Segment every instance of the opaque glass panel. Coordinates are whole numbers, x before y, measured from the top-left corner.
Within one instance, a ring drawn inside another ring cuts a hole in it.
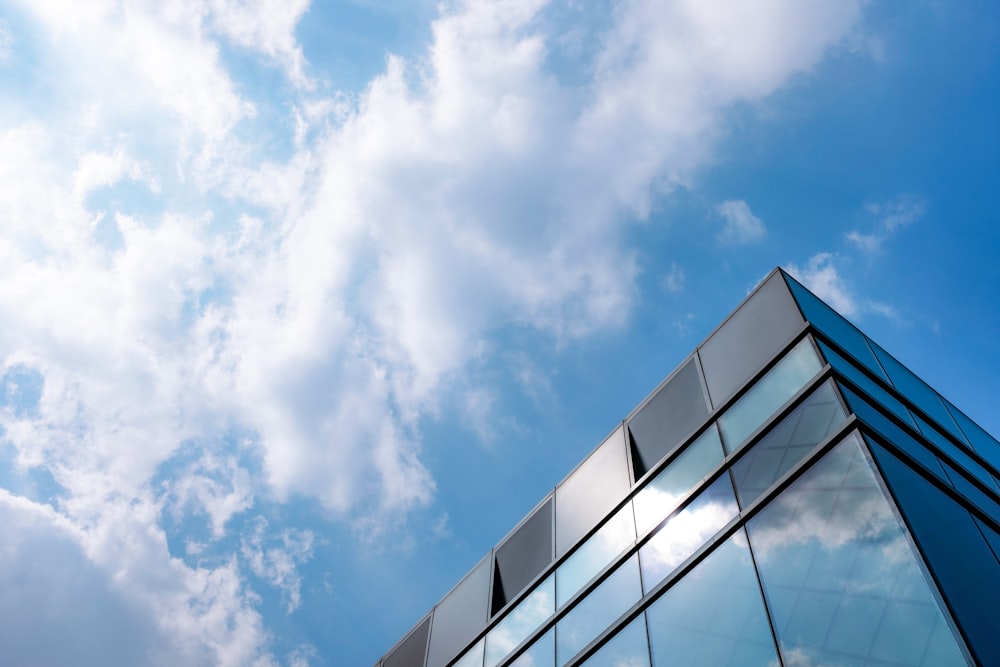
[[[428,667],[441,667],[485,627],[487,619],[488,604],[490,587],[490,557],[483,559],[463,581],[437,605],[434,611],[427,662]]]
[[[800,285],[793,279],[789,279],[788,284],[806,319],[841,346],[860,363],[885,379],[888,379],[869,346],[866,336],[830,307]]]
[[[635,446],[633,453],[637,479],[673,450],[676,446],[704,421],[708,414],[708,407],[704,394],[696,362],[691,358],[677,370],[668,380],[628,422]]]
[[[809,338],[805,338],[793,348],[744,395],[719,418],[719,425],[723,439],[728,451],[734,451],[741,442],[753,432],[821,370],[822,364]]]
[[[819,444],[845,420],[846,415],[837,397],[832,381],[828,381],[821,386],[758,442],[732,466],[733,478],[740,501],[745,508]]]
[[[552,560],[552,500],[550,499],[541,506],[496,549],[496,559],[494,597],[492,605],[493,613],[497,612],[509,601],[518,595]]]
[[[973,651],[982,665],[1000,665],[1000,635],[997,631],[996,603],[1000,596],[1000,568],[993,553],[971,514],[959,504],[874,440],[870,444],[871,450],[926,561],[941,587],[941,592],[951,605],[956,620],[962,627]]]
[[[404,639],[383,660],[383,667],[413,667],[417,665],[423,665],[427,646],[428,632],[430,621],[429,615]]]
[[[623,629],[613,638],[590,657],[582,663],[588,667],[648,667],[650,663],[645,621],[644,615],[640,615]]]
[[[633,555],[557,623],[556,630],[557,664],[562,666],[580,651],[634,604],[642,595],[637,558]]]
[[[697,565],[647,610],[653,664],[657,667],[771,667],[777,664],[776,652],[744,532],[740,530]]]
[[[702,480],[720,465],[724,457],[723,449],[716,429],[714,425],[689,445],[687,449],[651,480],[634,498],[636,525],[639,534],[643,534],[662,520],[675,508],[679,501],[686,497],[695,487]]]
[[[680,512],[671,518],[639,551],[645,590],[649,591],[704,544],[712,536],[738,514],[737,504],[728,474],[724,474]]]
[[[560,607],[605,567],[620,553],[636,539],[631,502],[620,510],[603,526],[574,552],[556,571],[557,607]]]
[[[821,351],[831,366],[871,396],[882,406],[904,421],[913,424],[912,417],[905,406],[869,377],[862,372],[855,366],[822,342],[817,341]]]
[[[748,523],[748,532],[785,664],[830,665],[885,664],[926,667],[968,664],[943,610],[933,592],[906,535],[865,454],[858,435],[852,434],[826,455]]]
[[[774,274],[734,312],[698,349],[710,396],[715,406],[719,406],[738,389],[760,368],[769,360],[802,328],[804,321],[780,275]]]
[[[486,635],[485,667],[492,667],[497,664],[555,612],[554,576],[549,576],[510,612]]]
[[[511,663],[510,667],[553,667],[555,663],[555,631],[553,627],[545,633],[529,648]]]
[[[624,428],[620,427],[614,434],[591,454],[556,490],[556,558],[560,557],[576,544],[580,538],[604,518],[612,507],[625,497],[631,487],[628,469]]]

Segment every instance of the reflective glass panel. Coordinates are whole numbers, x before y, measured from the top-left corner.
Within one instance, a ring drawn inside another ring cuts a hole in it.
[[[1000,488],[998,488],[993,477],[977,462],[963,450],[931,425],[919,417],[914,417],[921,432],[936,445],[942,453],[956,463],[963,469],[970,473],[992,491],[1000,493]]]
[[[965,437],[952,418],[939,395],[929,386],[902,364],[876,344],[870,343],[894,386],[911,402],[925,412],[940,425],[964,442]]]
[[[510,667],[553,667],[555,663],[555,631],[553,627],[544,634],[529,648],[511,663]]]
[[[404,639],[383,659],[383,667],[413,667],[413,665],[423,665],[426,653],[430,616],[428,616]]]
[[[686,497],[694,488],[701,481],[721,464],[724,454],[717,430],[713,425],[693,442],[673,461],[650,481],[634,498],[636,525],[639,534],[643,534],[658,523],[674,509],[680,500]]]
[[[640,615],[621,630],[613,638],[590,657],[582,663],[588,667],[649,667],[650,662],[645,621],[644,615]]]
[[[606,566],[620,553],[636,539],[631,502],[620,510],[600,529],[576,550],[556,571],[557,607],[560,607]]]
[[[723,474],[680,512],[668,520],[639,551],[644,587],[647,592],[689,557],[720,529],[739,513],[729,474]]]
[[[481,639],[457,661],[451,667],[482,667],[484,659],[484,647],[485,639]]]
[[[1000,468],[1000,443],[982,428],[954,406],[946,402],[950,413],[954,418],[977,453],[987,461],[995,468]]]
[[[486,557],[437,606],[434,610],[427,661],[428,667],[442,667],[464,646],[474,637],[485,628],[489,602],[491,558]]]
[[[719,424],[724,443],[729,451],[734,451],[741,442],[762,424],[821,370],[822,364],[809,338],[805,338],[787,353],[783,359],[763,376],[757,383],[719,418]]]
[[[638,411],[628,422],[628,427],[632,435],[634,444],[633,453],[635,471],[637,479],[667,455],[694,430],[703,423],[708,414],[708,408],[696,362],[693,358],[681,366],[668,380]]]
[[[908,666],[959,665],[969,664],[907,538],[906,532],[877,479],[857,434],[850,434],[748,523],[748,532],[785,664],[832,665],[890,664]]]
[[[635,603],[642,595],[637,558],[634,555],[619,566],[617,570],[574,607],[556,624],[557,665],[563,665],[573,657]]]
[[[744,532],[740,530],[720,546],[674,585],[667,593],[648,608],[647,613],[654,666],[695,667],[706,665],[717,667],[770,667],[777,664],[776,652]]]
[[[494,591],[492,610],[495,615],[509,601],[516,597],[552,560],[552,547],[553,503],[550,497],[522,523],[496,550],[496,561]]]
[[[556,559],[567,552],[611,510],[628,492],[631,486],[628,468],[624,428],[620,427],[559,485],[555,492],[556,536]]]
[[[872,397],[882,406],[904,421],[913,424],[912,418],[908,410],[904,405],[851,363],[822,342],[818,341],[819,348],[830,365]]]
[[[776,273],[755,291],[705,342],[698,350],[710,396],[715,406],[719,406],[744,384],[749,378],[778,352],[805,325],[802,317],[780,275]]]
[[[827,381],[808,397],[732,466],[732,472],[738,496],[743,507],[747,506],[828,436],[847,418],[831,381]]]
[[[485,667],[492,667],[497,664],[555,612],[554,576],[548,576],[497,625],[486,635]]]
[[[791,278],[788,284],[806,319],[840,345],[860,363],[885,379],[888,379],[869,346],[867,338],[862,333],[839,314]]]

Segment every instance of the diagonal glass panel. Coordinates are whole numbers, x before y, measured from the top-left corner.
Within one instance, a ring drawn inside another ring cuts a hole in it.
[[[832,382],[828,380],[760,440],[741,458],[731,468],[738,496],[743,507],[747,506],[828,436],[846,419],[846,414],[839,401]]]
[[[712,536],[739,513],[732,486],[728,474],[723,474],[680,512],[668,520],[639,551],[644,590],[648,592],[703,545]]]
[[[613,516],[607,523],[576,550],[556,571],[557,608],[559,608],[575,594],[628,546],[634,542],[636,538],[632,506],[629,502]]]
[[[882,406],[886,408],[902,420],[914,424],[908,409],[898,400],[850,362],[819,340],[817,343],[822,353],[832,367],[850,380],[868,394]]]
[[[480,639],[476,644],[463,655],[460,659],[453,663],[452,667],[482,667],[484,659],[484,647],[485,639]]]
[[[822,364],[809,338],[805,338],[794,347],[745,394],[736,401],[718,420],[724,444],[729,452],[735,451],[741,443],[814,377],[822,368]]]
[[[609,641],[583,663],[588,667],[649,667],[650,663],[649,649],[644,615],[640,615],[621,630]]]
[[[550,575],[513,609],[486,635],[485,656],[485,667],[494,667],[555,612],[554,576]]]
[[[902,524],[881,485],[856,433],[849,435],[748,523],[749,536],[785,664],[836,665],[888,664],[915,667],[970,664],[948,618],[924,572]]]
[[[658,523],[672,511],[695,487],[699,483],[721,464],[724,457],[723,448],[714,424],[704,433],[688,446],[686,450],[665,468],[638,493],[634,499],[636,526],[640,536]]]
[[[647,609],[653,665],[675,667],[695,667],[705,665],[721,667],[770,667],[779,663],[744,531],[740,530],[721,545],[674,585],[667,593]]]
[[[557,664],[562,666],[566,663],[642,597],[642,590],[637,559],[634,555],[619,566],[617,570],[559,620],[556,627],[556,640]]]
[[[536,641],[523,653],[511,663],[509,667],[554,667],[555,661],[555,629],[551,628]]]

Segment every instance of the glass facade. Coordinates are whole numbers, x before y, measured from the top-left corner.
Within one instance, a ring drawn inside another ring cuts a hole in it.
[[[881,347],[782,271],[776,270],[680,366],[381,660],[378,667],[561,667],[568,665],[629,667],[720,666],[743,667],[1000,665],[1000,641],[994,609],[1000,590],[1000,444]]]

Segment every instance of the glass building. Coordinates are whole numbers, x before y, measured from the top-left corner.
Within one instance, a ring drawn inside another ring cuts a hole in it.
[[[1000,444],[873,341],[782,271],[776,269],[694,352],[492,550],[379,662],[379,667],[729,666],[734,667],[902,666],[1000,666]]]

